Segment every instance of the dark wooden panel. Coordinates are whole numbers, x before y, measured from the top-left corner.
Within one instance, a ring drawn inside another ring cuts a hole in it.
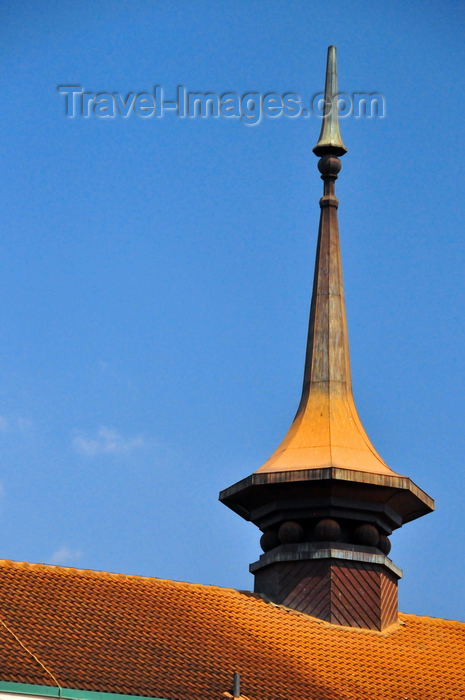
[[[307,561],[304,574],[300,582],[295,585],[294,589],[287,593],[286,597],[282,601],[283,604],[294,609],[314,615],[312,611],[316,606],[320,606],[325,597],[329,600],[330,589],[329,580],[330,580],[328,563],[324,562],[312,561]]]
[[[388,570],[377,564],[330,559],[287,562],[276,562],[260,572],[260,576],[256,576],[257,590],[264,593],[277,603],[312,616],[340,625],[379,630],[392,624],[397,620],[397,578]]]
[[[328,621],[330,617],[330,604],[331,606],[330,593],[331,589],[330,582],[330,567],[326,561],[317,571],[318,573],[319,581],[314,587],[312,591],[308,590],[307,594],[300,600],[298,609],[302,612]]]
[[[300,610],[300,605],[306,600],[310,598],[315,599],[325,593],[328,588],[327,582],[322,577],[309,576],[305,576],[302,580],[287,597],[285,601],[283,601],[285,605],[290,605]]]
[[[280,589],[279,594],[280,602],[292,595],[299,583],[305,579],[308,569],[308,562],[297,562],[293,563],[279,564],[281,573],[279,581]]]
[[[389,626],[397,621],[398,613],[398,597],[397,580],[392,576],[383,572],[381,575],[381,591],[382,603],[381,607],[382,613],[381,620],[382,624],[382,628]]]
[[[360,582],[360,586],[362,586],[367,595],[371,595],[373,599],[379,600],[380,596],[380,589],[379,570],[372,567],[371,565],[359,563],[357,567],[358,573],[358,578]]]
[[[375,571],[367,572],[357,568],[332,565],[332,611],[340,616],[353,620],[350,625],[372,629],[380,629],[381,623],[381,591],[378,583],[378,596],[374,595],[373,589],[376,584],[376,578],[379,582],[379,573]],[[367,578],[372,579],[367,586]]]
[[[332,607],[332,611],[339,616],[349,617],[355,622],[350,622],[355,626],[371,628],[378,626],[378,617],[374,611],[371,604],[365,606],[361,597],[354,594],[352,588],[345,582],[342,576],[339,581],[337,579],[333,579],[332,595],[331,599]]]

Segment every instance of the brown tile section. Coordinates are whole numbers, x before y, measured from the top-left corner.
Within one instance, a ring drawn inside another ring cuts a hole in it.
[[[0,625],[0,676],[1,680],[8,680],[13,682],[17,682],[42,685],[49,685],[51,682],[51,678],[35,659],[22,647],[11,633],[7,631],[3,625]]]
[[[221,700],[223,692],[230,690],[233,671],[241,672],[242,692],[251,700],[453,700],[465,699],[465,624],[401,614],[399,623],[382,633],[337,626],[261,600],[253,595],[226,589],[145,578],[43,566],[0,562],[0,617],[22,642],[23,647],[1,626],[0,631],[0,680],[49,685],[54,684],[31,653],[53,673],[63,687],[182,700]]]

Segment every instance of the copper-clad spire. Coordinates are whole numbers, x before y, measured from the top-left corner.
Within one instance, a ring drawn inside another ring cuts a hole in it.
[[[321,210],[303,387],[302,398],[294,421],[286,437],[277,450],[257,472],[279,472],[332,466],[373,473],[394,474],[377,453],[370,441],[357,414],[352,393],[350,363],[337,213],[338,201],[335,195],[335,184],[341,165],[336,153],[340,155],[346,152],[339,133],[337,110],[333,110],[324,122],[319,142],[314,150],[317,155],[323,155],[318,164],[324,184],[324,193],[320,201]],[[336,50],[334,46],[329,46],[326,79],[326,96],[332,99],[337,91]]]
[[[347,150],[342,141],[339,128],[337,103],[336,98],[338,91],[337,64],[336,47],[332,45],[328,47],[326,74],[324,108],[324,115],[319,140],[312,151],[318,156],[323,156],[329,154],[337,156],[341,156],[345,154]]]
[[[260,543],[263,553],[249,568],[255,579],[254,590],[271,601],[336,624],[382,631],[397,621],[397,583],[402,573],[388,557],[391,547],[389,536],[393,531],[433,510],[435,502],[408,478],[392,471],[375,451],[359,419],[353,400],[337,214],[338,201],[335,195],[335,182],[342,166],[338,156],[346,152],[339,134],[337,115],[328,113],[319,142],[314,150],[321,157],[318,165],[324,184],[319,229],[302,395],[298,411],[285,439],[271,457],[260,469],[220,493],[220,500],[242,517],[254,523],[262,532]],[[337,91],[335,47],[329,47],[326,86],[326,95],[332,98]]]

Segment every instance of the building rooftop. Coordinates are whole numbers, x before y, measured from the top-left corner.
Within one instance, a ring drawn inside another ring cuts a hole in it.
[[[0,561],[0,681],[176,700],[220,700],[231,688],[233,672],[240,672],[243,697],[255,700],[429,700],[465,698],[465,623],[399,613],[399,622],[380,632],[333,625],[278,605],[247,592],[209,586],[51,566]]]

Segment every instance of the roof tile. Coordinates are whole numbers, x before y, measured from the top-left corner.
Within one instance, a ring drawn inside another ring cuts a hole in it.
[[[335,626],[266,601],[253,594],[228,589],[133,576],[4,561],[0,563],[0,616],[11,632],[0,626],[0,680],[53,686],[55,677],[62,687],[182,700],[221,700],[223,692],[230,690],[233,671],[241,672],[242,692],[251,700],[436,700],[465,698],[465,623],[401,614],[399,623],[381,632]]]

